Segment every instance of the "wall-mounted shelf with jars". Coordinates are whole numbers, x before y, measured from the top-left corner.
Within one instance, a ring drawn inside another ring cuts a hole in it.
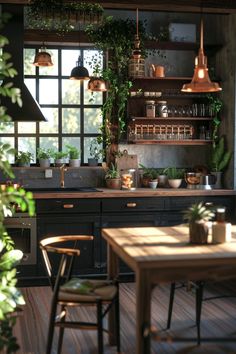
[[[181,88],[184,82],[192,81],[189,77],[164,77],[160,78],[144,77],[133,80],[133,85],[128,103],[128,143],[143,144],[191,145],[208,145],[212,143],[212,126],[214,115],[209,104],[207,103],[205,94],[189,94],[181,92]]]

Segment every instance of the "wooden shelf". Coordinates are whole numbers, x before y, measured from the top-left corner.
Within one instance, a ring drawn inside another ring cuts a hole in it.
[[[212,117],[177,117],[157,117],[153,118],[145,117],[135,117],[131,116],[132,121],[139,120],[147,120],[154,121],[158,123],[158,121],[166,121],[173,120],[177,121],[181,120],[192,121],[200,121],[198,120],[205,121],[213,121],[214,118]]]
[[[161,77],[151,77],[146,76],[142,77],[131,78],[133,81],[138,80],[158,80],[163,81],[167,80],[168,82],[168,80],[177,81],[191,81],[192,79],[192,77],[176,77],[172,76],[174,77],[169,76]]]
[[[212,144],[212,140],[202,140],[198,139],[184,140],[143,140],[139,139],[141,140],[129,141],[128,140],[128,144],[133,144],[148,145],[152,145],[156,144],[161,145],[190,145],[192,146],[197,145],[195,146],[204,145],[208,145]]]

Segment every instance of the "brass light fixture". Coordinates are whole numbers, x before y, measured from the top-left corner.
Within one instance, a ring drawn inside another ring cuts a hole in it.
[[[129,76],[134,78],[137,77],[144,77],[145,75],[145,60],[141,55],[140,42],[138,28],[138,21],[139,23],[138,14],[138,7],[136,10],[136,33],[134,43],[134,48],[132,52],[132,55],[129,61]]]
[[[46,50],[46,48],[43,43],[43,45],[40,50],[35,56],[34,60],[33,65],[38,66],[48,67],[49,66],[53,66],[53,64],[51,56]]]
[[[95,92],[103,92],[107,91],[106,82],[100,77],[93,77],[89,80],[88,85],[88,90]]]
[[[214,82],[211,81],[208,73],[207,62],[207,58],[204,54],[203,43],[203,20],[201,17],[201,23],[200,42],[200,46],[199,50],[198,55],[195,59],[195,65],[194,74],[191,83],[185,84],[183,86],[181,90],[183,92],[190,92],[188,93],[195,92],[217,92],[222,90],[218,83]]]

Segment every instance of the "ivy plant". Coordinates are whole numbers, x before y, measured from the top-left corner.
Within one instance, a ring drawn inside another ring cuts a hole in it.
[[[20,207],[22,211],[28,210],[29,215],[33,215],[34,211],[34,203],[32,193],[26,191],[22,188],[15,189],[12,185],[5,185],[0,187],[0,353],[15,353],[19,347],[17,340],[13,335],[12,329],[16,320],[16,311],[18,306],[24,304],[24,300],[21,293],[17,288],[16,270],[15,266],[19,263],[23,255],[22,251],[15,249],[14,244],[4,225],[4,219],[13,215],[15,206]],[[4,51],[4,47],[8,42],[7,38],[0,35],[0,76],[1,80],[12,78],[16,75],[16,71],[10,61],[10,55]],[[3,174],[9,179],[14,179],[14,174],[8,160],[8,154],[14,154],[14,149],[8,144],[0,143],[0,168]],[[3,84],[0,88],[0,99],[3,95],[13,102],[20,105],[22,104],[20,94],[20,90],[14,87],[13,84],[8,82],[8,84]],[[11,121],[7,113],[7,108],[0,105],[0,126],[2,131],[7,121]],[[0,18],[0,28],[2,28],[7,19],[6,15],[2,14]]]

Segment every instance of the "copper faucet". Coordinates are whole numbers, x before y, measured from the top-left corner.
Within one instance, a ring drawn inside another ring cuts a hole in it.
[[[65,164],[62,164],[60,167],[60,186],[61,188],[65,188],[65,173],[67,170],[67,168]]]

